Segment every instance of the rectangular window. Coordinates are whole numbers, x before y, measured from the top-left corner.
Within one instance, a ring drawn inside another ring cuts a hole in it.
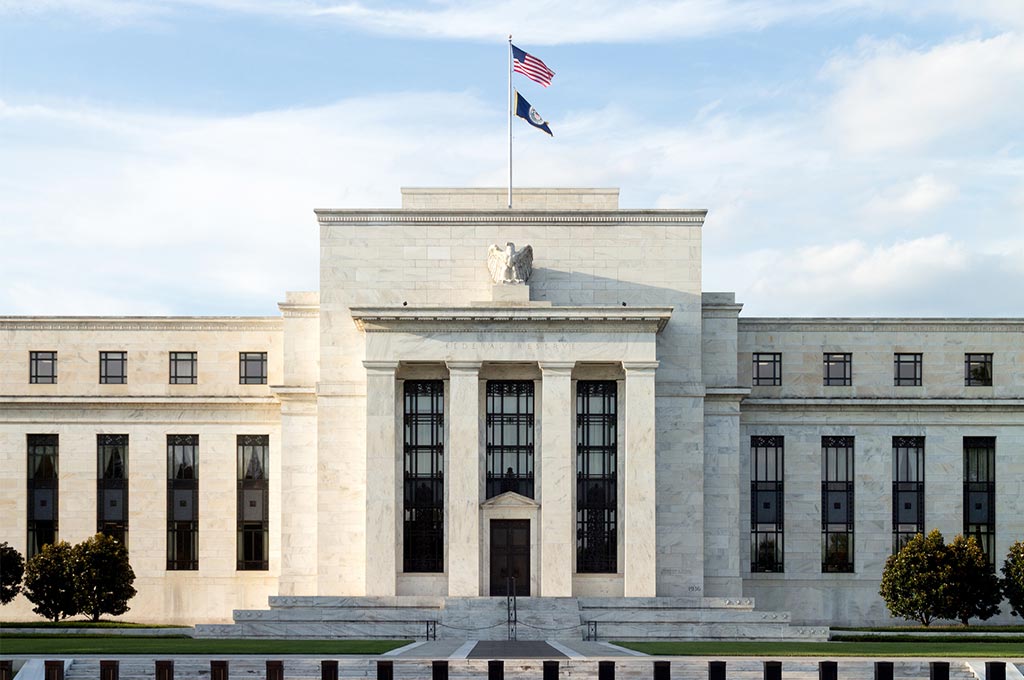
[[[965,386],[992,386],[993,355],[990,353],[967,353],[965,356]]]
[[[169,384],[197,384],[197,352],[169,352]]]
[[[996,441],[994,437],[965,437],[963,441],[964,455],[964,485],[963,496],[964,518],[964,535],[974,537],[981,549],[987,556],[989,565],[994,568],[995,562],[996,505],[995,498],[995,449]]]
[[[751,546],[750,560],[752,572],[771,572],[782,573],[784,569],[783,551],[784,455],[784,438],[780,436],[751,436]]]
[[[613,381],[578,381],[577,385],[576,412],[577,506],[576,510],[577,560],[577,573],[617,573],[617,383]]]
[[[854,438],[845,436],[826,436],[821,438],[822,462],[822,571],[834,573],[852,573],[854,569]]]
[[[123,384],[127,383],[127,352],[123,351],[104,351],[100,353],[100,367],[99,382],[102,384]]]
[[[893,530],[893,553],[897,552],[915,535],[925,533],[924,507],[925,474],[924,469],[924,437],[908,437],[896,436],[892,438],[893,458],[892,522]]]
[[[530,498],[534,498],[534,381],[488,381],[486,388],[486,497],[490,498],[511,491]]]
[[[781,368],[781,353],[753,353],[752,380],[754,386],[780,386],[782,381]]]
[[[237,450],[237,570],[269,570],[269,469],[268,465],[269,435],[237,435]]]
[[[30,384],[53,384],[57,383],[57,351],[30,351]]]
[[[27,545],[25,557],[30,558],[39,553],[44,546],[56,542],[58,534],[58,465],[59,441],[57,434],[27,434],[27,494],[28,498],[27,519]]]
[[[128,521],[128,434],[99,434],[97,438],[97,532],[113,537],[127,547]]]
[[[922,354],[918,353],[894,353],[894,386],[922,386]]]
[[[444,572],[444,383],[439,380],[404,381],[403,449],[404,461],[403,572]]]
[[[168,474],[167,493],[167,570],[198,570],[198,455],[199,435],[167,435]]]
[[[848,386],[852,385],[852,354],[848,353],[823,353],[823,384],[826,386]]]
[[[267,352],[239,352],[239,384],[267,384]]]

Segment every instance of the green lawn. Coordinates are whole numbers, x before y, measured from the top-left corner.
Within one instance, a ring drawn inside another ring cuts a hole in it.
[[[983,641],[953,642],[929,640],[918,642],[785,642],[716,641],[712,642],[615,642],[615,644],[652,655],[723,656],[750,656],[773,657],[805,656],[826,657],[858,656],[879,657],[958,657],[991,658],[1007,657],[1024,658],[1024,645],[1021,641],[997,642]]]
[[[328,656],[355,654],[380,654],[404,645],[410,641],[398,640],[227,640],[195,639],[185,636],[167,636],[147,637],[124,635],[97,635],[87,634],[67,636],[31,634],[21,635],[15,634],[0,637],[0,654],[12,656],[22,654],[117,654],[176,655],[205,654],[258,654],[262,655],[321,654]]]
[[[98,622],[79,620],[65,620],[57,622],[47,621],[0,621],[0,628],[120,628],[150,629],[157,628],[190,628],[190,626],[179,625],[149,624],[102,620]]]
[[[905,626],[873,627],[831,627],[832,632],[862,632],[866,631],[879,632],[910,633],[925,632],[954,632],[967,634],[993,632],[1006,633],[1024,633],[1024,625],[972,625],[965,627],[958,624],[952,625],[933,625],[926,627],[921,625]]]

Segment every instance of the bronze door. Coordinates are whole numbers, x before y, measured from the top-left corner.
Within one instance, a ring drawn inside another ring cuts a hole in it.
[[[530,529],[528,520],[490,520],[490,596],[505,596],[507,592],[507,579],[513,576],[516,580],[516,596],[530,596]]]

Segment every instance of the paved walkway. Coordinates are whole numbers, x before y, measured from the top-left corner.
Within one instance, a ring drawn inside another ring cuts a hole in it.
[[[384,656],[402,659],[565,659],[640,657],[647,655],[606,642],[591,642],[558,640],[538,641],[443,641],[416,642],[389,652]]]

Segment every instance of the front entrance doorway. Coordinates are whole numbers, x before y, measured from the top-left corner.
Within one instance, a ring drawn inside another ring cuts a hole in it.
[[[490,596],[505,596],[507,592],[507,579],[513,576],[516,580],[516,596],[530,596],[530,524],[529,520],[490,520]]]

